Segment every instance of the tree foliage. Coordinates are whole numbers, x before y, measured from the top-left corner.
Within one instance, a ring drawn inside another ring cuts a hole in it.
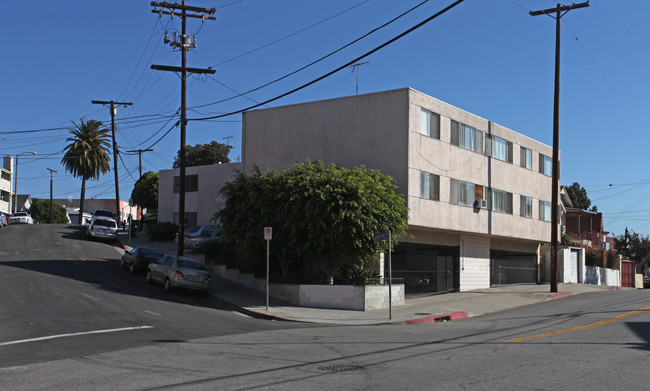
[[[208,165],[222,163],[230,163],[229,154],[233,147],[228,145],[213,141],[208,144],[198,144],[194,146],[186,146],[186,167]],[[180,167],[180,150],[179,150],[173,164],[174,169]]]
[[[50,200],[43,200],[33,199],[29,212],[35,223],[50,223]],[[67,216],[66,209],[60,205],[53,203],[52,206],[52,215],[54,224],[67,224],[68,220]]]
[[[588,210],[591,205],[591,201],[588,196],[585,188],[575,181],[571,186],[567,187],[567,192],[574,207],[579,208],[583,210]],[[592,212],[597,212],[597,207],[594,205],[591,209]]]
[[[101,121],[91,120],[86,121],[82,118],[78,124],[73,121],[74,128],[68,129],[72,136],[67,138],[66,142],[70,142],[64,149],[65,153],[61,161],[67,172],[71,173],[76,177],[80,177],[82,181],[79,216],[81,225],[84,212],[85,188],[86,181],[90,179],[99,179],[100,175],[110,171],[110,161],[106,150],[110,146],[108,133],[108,129],[104,127]]]
[[[391,230],[395,238],[405,236],[408,209],[402,196],[395,192],[396,186],[392,178],[365,167],[345,168],[333,164],[325,167],[321,161],[313,162],[308,160],[304,163],[297,163],[290,167],[282,174],[272,169],[262,175],[259,170],[249,176],[241,173],[232,181],[225,184],[221,191],[225,199],[225,206],[217,215],[223,227],[225,239],[234,247],[239,259],[243,262],[264,262],[264,256],[260,257],[260,250],[264,249],[263,228],[269,225],[273,230],[271,252],[280,265],[283,275],[287,276],[291,265],[299,263],[311,274],[326,273],[330,276],[344,264],[358,264],[363,266],[365,262],[378,260],[377,254],[388,246],[385,242],[375,242],[374,235]]]
[[[149,210],[158,210],[159,178],[159,173],[150,171],[146,173],[135,183],[134,188],[131,194],[131,198],[136,205]]]
[[[629,232],[626,226],[624,234],[614,237],[614,243],[616,250],[623,258],[631,260],[638,264],[650,264],[650,238],[646,235],[645,237],[633,231]]]

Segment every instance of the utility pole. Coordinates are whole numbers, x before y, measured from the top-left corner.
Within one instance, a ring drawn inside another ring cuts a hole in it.
[[[553,146],[552,169],[552,186],[551,229],[551,292],[558,292],[558,226],[559,210],[558,206],[559,198],[559,182],[560,178],[559,155],[559,100],[560,78],[560,30],[561,17],[569,11],[573,9],[583,8],[589,6],[589,2],[564,6],[558,3],[557,7],[539,11],[531,11],[530,16],[549,15],[555,13],[556,27],[555,66],[554,110],[553,115]]]
[[[58,172],[52,169],[48,168],[46,169],[50,171],[51,176],[50,185],[50,224],[53,224],[53,173],[57,173]]]
[[[166,31],[164,42],[169,44],[173,49],[180,48],[182,55],[182,67],[177,67],[173,66],[151,65],[151,69],[164,71],[181,72],[181,113],[179,163],[180,178],[179,189],[179,235],[177,255],[182,256],[184,252],[185,210],[185,183],[186,177],[185,173],[186,157],[186,128],[187,124],[186,109],[186,81],[188,72],[198,74],[214,74],[216,70],[210,69],[188,68],[186,62],[186,51],[196,47],[196,36],[191,39],[186,32],[186,20],[188,17],[193,18],[199,18],[203,20],[217,20],[213,15],[216,11],[215,7],[210,9],[199,7],[187,6],[185,0],[181,2],[183,4],[151,1],[151,6],[155,8],[151,11],[153,13],[169,15],[173,18],[177,14],[173,11],[181,10],[182,30],[181,35],[177,40],[176,32],[170,40]]]
[[[223,137],[221,138],[227,140],[227,146],[229,146],[229,142],[231,138],[232,140],[233,136],[225,136],[227,137]]]
[[[142,159],[141,157],[143,152],[147,152],[152,151],[154,150],[149,148],[143,150],[141,149],[129,151],[126,151],[130,153],[136,153],[137,151],[139,158],[139,179],[141,179],[142,175]],[[141,206],[140,209],[140,219],[139,230],[142,230],[143,224],[143,210]]]
[[[117,113],[117,109],[116,105],[125,106],[125,107],[133,104],[129,102],[100,101],[92,100],[91,103],[94,104],[110,105],[111,122],[112,140],[114,163],[115,188],[116,196],[116,209],[117,223],[119,227],[121,214],[120,203],[119,188],[118,171],[117,164],[118,152],[115,135],[115,122],[114,118]]]

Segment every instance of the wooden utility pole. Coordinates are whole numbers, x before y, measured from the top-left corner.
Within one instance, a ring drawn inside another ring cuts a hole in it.
[[[552,173],[551,240],[551,292],[558,292],[558,243],[559,193],[560,170],[559,163],[559,100],[560,78],[560,29],[561,17],[569,11],[573,9],[588,7],[588,2],[563,6],[559,2],[555,8],[538,11],[531,11],[530,16],[549,15],[555,13],[556,27],[555,66],[554,110],[553,115],[553,142]]]
[[[117,113],[117,105],[122,106],[128,106],[133,104],[129,102],[100,101],[92,100],[91,103],[94,104],[110,105],[111,122],[112,140],[113,151],[114,165],[115,187],[116,201],[115,200],[116,208],[117,223],[119,227],[120,222],[121,212],[120,205],[119,184],[117,162],[118,154],[118,150],[116,142],[115,133],[115,122],[114,118]]]
[[[214,74],[215,70],[211,69],[189,68],[186,63],[186,51],[196,47],[196,36],[191,39],[186,32],[186,21],[187,17],[213,20],[217,19],[212,15],[216,12],[215,8],[208,9],[199,7],[187,6],[185,0],[181,3],[183,4],[162,2],[151,2],[151,6],[155,8],[151,11],[160,15],[164,14],[173,16],[176,15],[181,17],[182,25],[182,30],[181,35],[177,40],[176,32],[171,40],[170,40],[166,31],[164,42],[169,44],[174,49],[180,48],[182,55],[182,67],[177,67],[173,66],[151,65],[151,69],[165,71],[180,72],[181,76],[181,105],[179,165],[180,176],[179,180],[179,230],[177,255],[182,256],[184,251],[185,211],[185,184],[186,176],[185,172],[186,158],[186,128],[187,124],[186,109],[186,81],[188,73],[201,74]],[[178,10],[182,11],[180,15],[174,12]]]
[[[53,224],[53,173],[57,173],[58,172],[52,169],[48,168],[46,169],[50,171],[51,176],[50,185],[50,224]]]
[[[141,179],[142,175],[142,153],[145,152],[153,151],[154,150],[149,148],[143,150],[141,149],[129,151],[126,151],[130,153],[136,153],[137,151],[139,158],[139,179]],[[142,230],[143,224],[143,209],[140,205],[140,219],[139,230]]]

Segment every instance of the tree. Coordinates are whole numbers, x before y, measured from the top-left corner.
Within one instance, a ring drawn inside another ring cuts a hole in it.
[[[193,147],[191,146],[186,146],[186,167],[216,164],[221,163],[229,163],[230,161],[228,155],[233,147],[228,145],[213,141],[208,144],[198,144]],[[180,149],[174,161],[173,165],[174,169],[180,167]]]
[[[104,127],[101,121],[91,120],[86,121],[82,118],[78,124],[73,121],[75,127],[68,130],[72,136],[67,138],[68,145],[64,149],[65,153],[61,161],[67,172],[71,173],[76,177],[82,178],[81,194],[80,198],[79,223],[83,223],[85,192],[85,185],[87,180],[94,179],[99,179],[100,175],[110,171],[110,162],[106,150],[110,145],[109,140],[108,129]]]
[[[43,200],[33,199],[29,212],[35,223],[50,223],[50,200]],[[52,215],[54,224],[67,224],[68,220],[67,216],[66,209],[60,205],[53,203],[52,206]]]
[[[392,178],[365,167],[345,168],[332,164],[326,167],[321,161],[313,162],[308,160],[304,163],[296,163],[281,174],[273,169],[262,175],[258,169],[251,177],[241,173],[231,182],[225,184],[221,191],[226,201],[224,207],[217,215],[223,227],[224,237],[233,247],[242,261],[253,261],[260,260],[258,249],[263,248],[262,233],[265,226],[273,227],[272,253],[279,263],[284,276],[288,276],[290,265],[302,263],[313,276],[320,272],[330,275],[344,264],[355,264],[363,266],[367,261],[377,261],[379,251],[386,249],[387,243],[374,241],[376,234],[390,230],[395,238],[405,236],[408,210],[404,198],[395,192],[396,186]]]
[[[571,186],[567,187],[567,192],[569,196],[574,207],[585,210],[588,210],[590,205],[591,205],[591,201],[587,195],[587,191],[575,181]],[[596,206],[594,206],[592,211],[596,212],[597,210]]]
[[[631,260],[638,264],[650,264],[650,240],[648,236],[644,237],[633,231],[631,233],[626,227],[624,235],[614,236],[614,245],[617,251],[623,258]]]
[[[135,204],[143,208],[157,210],[158,206],[159,173],[150,171],[146,173],[135,183],[134,188],[131,194],[131,198]]]

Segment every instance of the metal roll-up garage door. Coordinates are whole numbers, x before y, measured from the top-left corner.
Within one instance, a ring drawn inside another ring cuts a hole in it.
[[[511,284],[534,283],[538,283],[538,277],[537,254],[518,253],[494,250],[491,253],[491,285],[504,285]]]

